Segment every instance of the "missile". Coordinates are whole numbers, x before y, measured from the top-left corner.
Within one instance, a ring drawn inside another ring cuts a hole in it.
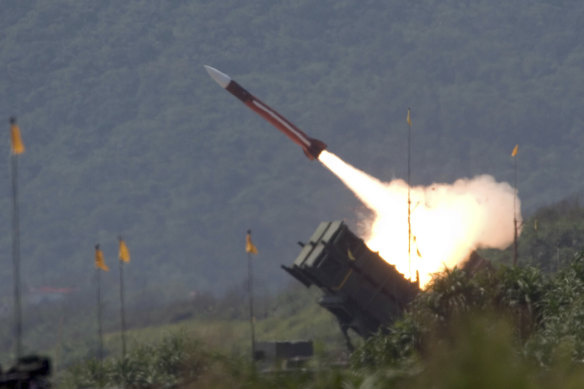
[[[257,98],[226,74],[208,65],[203,65],[209,74],[218,84],[240,100],[248,107],[273,125],[291,139],[295,143],[302,148],[306,156],[311,160],[316,159],[327,146],[324,142],[310,137],[298,128],[279,113]]]

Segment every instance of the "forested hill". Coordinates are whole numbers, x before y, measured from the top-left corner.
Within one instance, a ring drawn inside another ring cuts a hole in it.
[[[569,1],[360,1],[338,0],[275,2],[267,0],[242,1],[38,1],[2,1],[0,8],[0,118],[17,115],[27,151],[19,158],[23,271],[26,291],[42,286],[91,288],[94,243],[101,242],[109,266],[116,270],[117,236],[123,234],[133,254],[127,273],[129,294],[174,297],[196,290],[220,289],[245,278],[244,234],[250,227],[260,252],[256,259],[257,279],[272,286],[288,278],[278,266],[291,262],[298,252],[296,241],[306,239],[321,220],[345,219],[355,231],[365,209],[320,163],[307,161],[300,149],[212,81],[202,67],[206,63],[226,72],[313,137],[326,141],[331,151],[363,170],[385,180],[406,175],[406,109],[412,107],[413,141],[412,181],[416,184],[450,181],[487,172],[500,181],[513,180],[512,147],[518,142],[519,185],[524,213],[583,190],[584,174],[584,109],[584,3]],[[9,132],[1,141],[7,156],[0,161],[0,179],[5,189],[0,197],[0,290],[5,297],[12,286],[10,259],[10,185]],[[116,293],[116,273],[105,275],[106,290]]]

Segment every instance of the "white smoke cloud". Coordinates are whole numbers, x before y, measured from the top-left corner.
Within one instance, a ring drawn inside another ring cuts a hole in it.
[[[436,183],[426,187],[414,187],[410,189],[411,207],[411,241],[408,238],[408,184],[401,179],[385,183],[353,167],[325,150],[319,158],[373,213],[372,217],[360,223],[366,243],[373,251],[378,251],[385,260],[395,265],[397,269],[409,278],[415,278],[416,270],[420,273],[421,285],[426,284],[433,273],[462,264],[476,248],[505,248],[514,241],[514,211],[517,210],[517,223],[521,226],[520,202],[511,186],[503,182],[497,182],[492,176],[482,175],[469,179],[460,179],[451,184]]]

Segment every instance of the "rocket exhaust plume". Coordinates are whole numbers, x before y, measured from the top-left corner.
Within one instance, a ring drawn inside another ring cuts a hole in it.
[[[414,281],[418,270],[421,288],[430,281],[432,274],[462,264],[476,248],[505,248],[514,241],[513,213],[515,200],[518,210],[521,206],[513,188],[508,183],[498,183],[490,175],[483,175],[470,179],[460,179],[452,184],[433,184],[427,187],[411,187],[411,250],[408,256],[407,198],[408,186],[404,180],[395,180],[385,183],[346,163],[330,152],[323,150],[318,159],[342,181],[373,213],[372,219],[363,222],[364,239],[370,250],[377,251],[388,262],[394,265],[407,278]],[[518,225],[521,225],[521,216],[517,215]]]

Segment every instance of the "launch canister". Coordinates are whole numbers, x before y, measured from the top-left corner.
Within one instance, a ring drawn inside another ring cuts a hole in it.
[[[308,158],[312,160],[318,157],[327,146],[324,142],[310,137],[276,111],[260,100],[224,73],[206,64],[205,68],[209,74],[220,86],[228,91],[240,100],[247,106],[265,119],[286,135],[295,143],[301,147]]]

